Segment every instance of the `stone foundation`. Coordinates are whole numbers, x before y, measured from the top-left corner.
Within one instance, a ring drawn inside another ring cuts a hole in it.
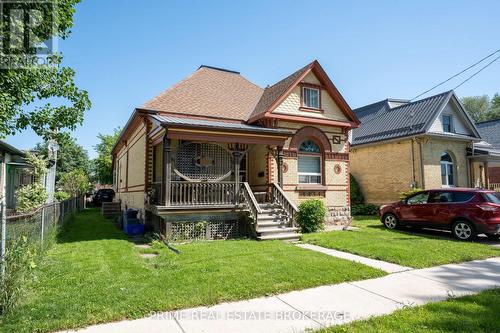
[[[351,224],[352,220],[350,207],[348,206],[346,207],[328,207],[327,215],[326,220],[326,225],[338,225],[347,226]]]

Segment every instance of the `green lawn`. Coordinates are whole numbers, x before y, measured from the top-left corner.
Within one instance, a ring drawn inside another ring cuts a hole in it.
[[[487,333],[500,332],[500,289],[493,289],[476,295],[463,297],[435,303],[431,303],[423,306],[396,311],[395,313],[362,321],[353,322],[345,325],[330,327],[319,331],[316,333],[357,332],[361,333],[370,332],[396,332],[415,333],[419,332],[460,333],[478,333],[482,332]]]
[[[322,285],[383,276],[383,272],[358,264],[338,259],[278,241],[260,242],[248,240],[201,242],[176,246],[182,252],[178,255],[166,248],[160,248],[158,258],[145,259],[140,256],[140,251],[118,230],[108,221],[102,218],[97,210],[88,210],[77,216],[71,221],[40,266],[37,279],[19,305],[0,321],[0,330],[7,332],[44,332],[77,327],[127,318],[145,317],[150,311],[169,310],[219,303],[224,301],[244,299]]]
[[[376,217],[356,217],[353,225],[361,229],[357,231],[335,231],[310,234],[302,236],[304,242],[339,250],[415,268],[420,268],[451,263],[455,263],[491,257],[500,256],[500,249],[483,244],[457,241],[445,236],[436,236],[417,233],[411,230],[404,231],[386,230]]]

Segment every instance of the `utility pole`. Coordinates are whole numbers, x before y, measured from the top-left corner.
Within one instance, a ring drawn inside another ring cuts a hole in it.
[[[55,185],[55,181],[57,162],[57,154],[60,147],[56,140],[48,140],[48,154],[49,166],[46,177],[46,189],[48,196],[47,203],[50,203],[54,202]]]

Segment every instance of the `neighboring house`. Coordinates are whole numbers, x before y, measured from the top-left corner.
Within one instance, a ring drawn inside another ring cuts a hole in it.
[[[481,141],[480,134],[453,91],[449,91],[413,102],[397,99],[388,99],[353,110],[361,121],[361,126],[352,132],[351,157],[351,173],[359,182],[367,203],[382,204],[399,200],[399,193],[414,188],[470,187],[475,185],[480,177],[479,168],[482,162],[471,157],[473,144]]]
[[[8,209],[15,209],[16,203],[15,193],[18,188],[24,185],[30,184],[34,181],[32,175],[27,170],[32,167],[24,161],[25,154],[24,152],[0,140],[0,195],[1,201],[5,202]]]
[[[476,186],[499,190],[500,190],[500,119],[476,123],[476,125],[484,141],[478,143],[474,145],[474,149],[471,155],[473,155],[473,159],[482,163],[478,163],[478,173],[480,177]]]
[[[209,221],[213,227],[206,228],[207,238],[226,238],[225,231],[234,229],[244,208],[255,222],[249,230],[260,238],[296,238],[291,219],[300,201],[309,198],[321,198],[329,208],[329,220],[341,221],[350,219],[348,132],[360,124],[357,118],[318,62],[314,61],[277,83],[264,89],[247,80],[237,72],[206,66],[202,66],[192,74],[134,111],[112,152],[117,199],[121,200],[123,208],[135,208],[146,221],[168,235],[180,230],[193,232],[197,224],[178,224],[179,221]]]

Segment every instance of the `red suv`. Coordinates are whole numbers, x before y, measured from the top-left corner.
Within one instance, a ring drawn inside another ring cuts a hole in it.
[[[405,225],[437,229],[450,230],[456,239],[465,240],[473,240],[477,234],[484,233],[491,239],[499,239],[500,233],[500,193],[487,190],[471,189],[451,188],[447,189],[429,190],[418,192],[404,200],[388,205],[380,206],[380,213],[381,221],[388,229],[393,229],[399,226]]]

